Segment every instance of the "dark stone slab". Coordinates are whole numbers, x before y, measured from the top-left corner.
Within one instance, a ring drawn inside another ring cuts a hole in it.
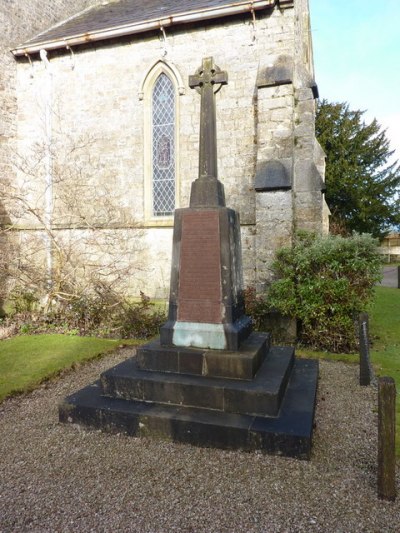
[[[237,382],[227,385],[224,389],[224,411],[231,412],[261,415],[262,416],[277,416],[285,393],[290,376],[295,360],[294,353],[294,349],[290,347],[274,347],[270,351],[252,382]]]
[[[170,435],[172,434],[172,441],[184,443],[202,447],[212,447],[236,450],[236,449],[249,450],[249,431],[252,421],[252,417],[234,414],[219,413],[215,411],[208,411],[181,409],[177,417],[173,420]]]
[[[233,379],[245,379],[250,380],[253,378],[267,354],[270,347],[270,334],[252,333],[241,345],[240,350],[236,351],[228,351],[208,350],[204,352],[204,356],[203,375],[215,377],[223,377]]]
[[[70,396],[59,407],[59,417],[61,422],[75,423],[113,433],[123,432],[129,435],[158,437],[195,445],[228,449],[261,450],[270,453],[306,459],[310,458],[318,372],[318,362],[301,360],[296,361],[278,417],[261,417],[226,413],[205,409],[197,409],[102,397],[98,382]]]
[[[310,360],[297,360],[294,366],[284,399],[282,403],[280,414],[277,418],[269,418],[255,417],[250,430],[251,437],[254,441],[253,445],[256,449],[260,448],[272,454],[279,454],[306,459],[310,459],[318,376],[318,361]]]
[[[292,188],[292,182],[291,177],[285,165],[280,160],[273,160],[269,161],[263,161],[258,163],[257,166],[255,180],[255,190],[258,192],[281,190],[288,190]]]
[[[195,375],[203,375],[204,355],[205,351],[203,350],[194,351],[194,353],[187,351],[183,350],[179,350],[179,362],[178,373],[184,374]]]
[[[272,66],[265,67],[260,70],[257,77],[257,88],[276,86],[293,83],[294,69],[293,57],[286,55],[281,55],[276,60]]]
[[[181,405],[189,407],[198,407],[234,413],[249,414],[255,414],[265,416],[277,416],[294,361],[294,348],[274,347],[270,352],[255,377],[252,381],[231,380],[179,374],[152,372],[142,370],[138,367],[134,357],[101,374],[102,393],[107,396],[129,400],[142,400],[155,403]]]
[[[101,374],[100,378],[100,382],[102,394],[111,397],[126,399],[145,400],[144,382],[143,377],[150,373],[149,372],[139,370],[134,357],[120,364]],[[155,375],[165,376],[168,374],[155,373]]]
[[[287,344],[295,344],[297,337],[297,323],[296,319],[284,316],[277,310],[271,310],[267,313],[265,313],[261,322],[260,327],[261,331],[267,331],[271,333],[271,338],[278,344],[286,345]]]
[[[111,405],[107,411],[106,404],[106,400],[101,395],[100,382],[98,381],[71,395],[61,402],[59,406],[59,421],[63,423],[77,423],[93,429],[100,429],[107,432],[116,433],[120,431],[122,427],[125,434],[132,436],[137,436],[139,429],[139,421],[140,413],[145,411],[146,405],[136,401],[135,416],[129,416],[126,402],[122,400],[113,400],[112,404],[113,408],[111,412]]]
[[[154,371],[179,372],[179,360],[180,350],[172,347],[161,346],[160,341],[156,340],[137,348],[137,360],[140,368]],[[197,359],[201,361],[202,354],[204,350],[196,350],[196,356],[192,359]],[[186,349],[182,349],[183,352],[186,353]],[[200,372],[193,372],[196,373],[201,373],[201,366],[200,368]],[[195,350],[190,350],[190,353],[194,352]]]
[[[159,339],[137,348],[137,359],[139,368],[145,370],[200,375],[212,377],[222,377],[234,379],[252,379],[263,361],[270,347],[271,341],[269,334],[252,332],[241,345],[239,351],[209,350],[193,348],[162,346]]]

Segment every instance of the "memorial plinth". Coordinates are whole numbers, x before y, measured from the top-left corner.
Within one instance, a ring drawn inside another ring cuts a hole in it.
[[[225,207],[191,208],[176,210],[175,214],[172,267],[168,322],[161,328],[161,343],[165,345],[186,346],[224,350],[238,350],[241,343],[251,333],[251,320],[245,316],[242,289],[241,255],[240,244],[240,227],[237,213]]]
[[[227,75],[215,65],[212,58],[205,58],[194,76],[190,76],[189,85],[201,94],[199,177],[193,182],[189,207],[175,210],[171,277],[168,320],[161,329],[159,339],[138,348],[135,356],[102,374],[99,381],[66,399],[60,407],[60,421],[82,424],[112,432],[122,432],[137,436],[154,436],[197,445],[248,450],[256,450],[302,458],[310,458],[318,369],[316,361],[296,361],[293,347],[272,347],[269,333],[255,333],[251,331],[251,322],[244,309],[239,216],[235,211],[226,207],[224,189],[217,176],[215,94],[227,80]]]

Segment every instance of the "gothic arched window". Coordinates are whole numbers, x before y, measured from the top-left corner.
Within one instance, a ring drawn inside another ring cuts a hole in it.
[[[162,71],[155,82],[152,94],[152,209],[152,215],[157,217],[162,216],[168,216],[172,215],[175,208],[176,186],[176,149],[175,145],[176,127],[176,119],[175,88],[170,78]]]
[[[179,144],[178,140],[179,124],[179,100],[178,95],[183,95],[185,91],[183,80],[177,68],[172,63],[165,60],[158,60],[144,75],[138,94],[139,100],[143,101],[144,135],[143,142],[144,152],[144,216],[146,224],[158,226],[171,226],[173,222],[172,215],[179,202]]]

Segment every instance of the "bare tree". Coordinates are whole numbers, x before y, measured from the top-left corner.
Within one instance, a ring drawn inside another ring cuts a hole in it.
[[[46,312],[61,301],[69,301],[81,295],[90,294],[107,290],[124,297],[128,291],[129,279],[140,269],[141,231],[131,219],[126,222],[118,194],[111,185],[97,183],[100,165],[96,139],[87,136],[75,137],[59,131],[52,135],[51,143],[45,140],[34,142],[29,151],[14,153],[13,164],[17,180],[4,180],[0,185],[0,203],[4,212],[0,229],[0,243],[3,252],[0,261],[0,278],[3,282],[0,296],[13,289],[36,293],[39,297]],[[107,183],[112,184],[113,180],[111,175]]]

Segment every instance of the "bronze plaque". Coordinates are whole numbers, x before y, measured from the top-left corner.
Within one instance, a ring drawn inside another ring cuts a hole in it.
[[[180,260],[178,311],[178,321],[208,323],[222,323],[220,243],[219,214],[216,210],[206,210],[185,213],[182,218],[182,230]]]

